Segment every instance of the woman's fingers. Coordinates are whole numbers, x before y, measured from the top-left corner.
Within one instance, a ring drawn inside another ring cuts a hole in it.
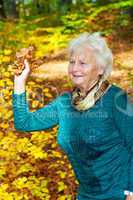
[[[21,74],[23,79],[26,80],[29,75],[30,71],[30,67],[28,62],[25,58],[24,63],[24,69],[22,70],[22,74]]]
[[[25,70],[28,72],[30,72],[30,67],[28,62],[25,58],[24,62]]]
[[[126,200],[130,200],[129,197],[129,195],[126,195]]]
[[[26,58],[24,61],[25,68],[28,69],[29,69],[29,64]]]
[[[30,67],[28,61],[25,59],[23,63],[24,65],[24,67],[20,69],[18,68],[16,69],[15,74],[15,79],[16,79],[22,82],[26,82],[27,79],[29,75],[30,71]]]

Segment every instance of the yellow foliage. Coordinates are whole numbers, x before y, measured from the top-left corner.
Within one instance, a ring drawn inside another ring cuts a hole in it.
[[[57,144],[56,143],[52,143],[51,147],[53,148],[57,147]]]
[[[30,82],[29,80],[28,85],[33,86],[35,85],[35,82],[31,81]]]
[[[58,164],[56,163],[51,163],[49,167],[49,169],[53,168],[57,168],[58,166]]]
[[[1,180],[6,173],[4,166],[2,167],[0,167],[0,178]]]
[[[68,187],[64,184],[65,183],[61,181],[59,182],[58,183],[58,190],[59,192],[62,191]]]
[[[19,178],[14,181],[13,180],[13,184],[16,188],[20,189],[24,187],[25,187],[25,186],[27,179],[26,177],[21,177]]]
[[[32,107],[35,108],[39,105],[39,101],[35,100],[33,100],[32,103]]]
[[[5,85],[5,81],[4,80],[0,80],[0,87],[4,87]]]
[[[8,184],[1,184],[1,187],[0,187],[2,190],[6,190],[8,188]]]
[[[6,62],[4,63],[9,62],[10,62],[10,56],[1,56],[0,61],[1,59],[0,64],[3,62],[3,63]]]
[[[4,74],[5,77],[10,77],[10,74],[7,70]]]
[[[45,153],[43,152],[41,148],[34,145],[33,145],[29,148],[30,154],[31,155],[35,157],[35,159],[40,159],[47,158],[48,154],[47,156],[47,152]]]
[[[4,96],[8,96],[9,94],[9,90],[4,90],[2,91],[4,95]]]
[[[54,97],[49,93],[47,93],[49,92],[45,93],[45,97],[46,96],[50,98]]]
[[[24,163],[26,164],[21,165],[19,169],[17,171],[17,175],[22,174],[20,173],[28,172],[33,170],[32,166],[28,163]]]
[[[1,128],[6,129],[10,126],[9,125],[7,122],[2,122],[0,125]]]
[[[9,79],[6,79],[6,85],[9,86],[13,86],[13,82]],[[8,75],[10,76],[9,72],[5,72],[8,73],[5,75],[9,76]],[[5,80],[5,79],[4,78],[4,80]]]
[[[67,199],[66,195],[63,195],[59,197],[58,196],[57,200],[66,200]]]
[[[52,155],[55,157],[61,158],[62,156],[62,154],[61,153],[56,151],[52,151]]]
[[[46,145],[51,137],[51,135],[46,133],[44,133],[44,130],[42,133],[38,132],[34,132],[31,137],[31,141],[35,144],[39,144],[41,148],[41,145],[43,147],[45,143]]]
[[[16,146],[15,147],[18,153],[19,152],[25,152],[25,153],[29,152],[29,149],[32,145],[30,141],[29,142],[28,138],[24,137],[26,138],[19,138],[16,142]]]
[[[67,173],[66,175],[66,172],[60,171],[60,170],[56,172],[58,175],[59,173],[59,175],[62,179],[66,177]]]
[[[0,139],[4,138],[3,137],[3,133],[4,132],[0,131]]]
[[[4,55],[8,56],[9,55],[13,52],[12,51],[11,49],[4,49],[3,54],[4,52]]]
[[[49,88],[45,88],[44,87],[43,92],[48,93],[49,92]]]
[[[72,195],[62,195],[58,197],[57,200],[72,200]]]
[[[5,150],[9,148],[10,146],[11,145],[12,145],[15,140],[13,139],[15,138],[11,138],[7,136],[3,137],[0,141],[0,146],[2,146],[3,151],[5,148]]]
[[[6,112],[3,118],[6,120],[10,119],[13,115],[13,114],[12,110],[8,110],[10,111]]]

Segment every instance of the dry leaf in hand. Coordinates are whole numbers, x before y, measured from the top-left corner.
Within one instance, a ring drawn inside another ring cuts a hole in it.
[[[35,47],[31,45],[27,48],[24,48],[20,49],[20,51],[16,53],[15,57],[16,59],[13,64],[12,66],[13,72],[14,70],[15,75],[20,75],[24,69],[25,68],[24,64],[24,60],[26,59],[30,65],[31,70],[33,66],[33,65],[35,58],[34,60],[35,54]]]

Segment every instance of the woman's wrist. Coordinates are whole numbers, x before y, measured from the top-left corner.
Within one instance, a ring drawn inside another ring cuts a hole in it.
[[[125,195],[129,195],[133,196],[133,192],[126,190],[124,190],[124,193]]]
[[[24,92],[25,92],[26,85],[25,81],[17,79],[14,79],[14,93],[16,94],[20,94]]]

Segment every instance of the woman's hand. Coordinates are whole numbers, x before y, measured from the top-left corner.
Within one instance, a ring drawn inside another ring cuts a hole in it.
[[[14,93],[20,94],[21,93],[25,91],[25,84],[28,78],[30,71],[30,67],[28,62],[26,61],[28,60],[24,60],[24,69],[23,69],[21,74],[19,75],[14,75]]]
[[[133,195],[126,195],[126,200],[133,200]]]
[[[24,69],[23,69],[21,74],[19,74],[21,75],[17,74],[17,70],[16,68],[16,72],[14,76],[15,80],[21,81],[22,82],[26,82],[27,79],[29,75],[30,71],[30,67],[28,62],[25,58],[24,63]]]

